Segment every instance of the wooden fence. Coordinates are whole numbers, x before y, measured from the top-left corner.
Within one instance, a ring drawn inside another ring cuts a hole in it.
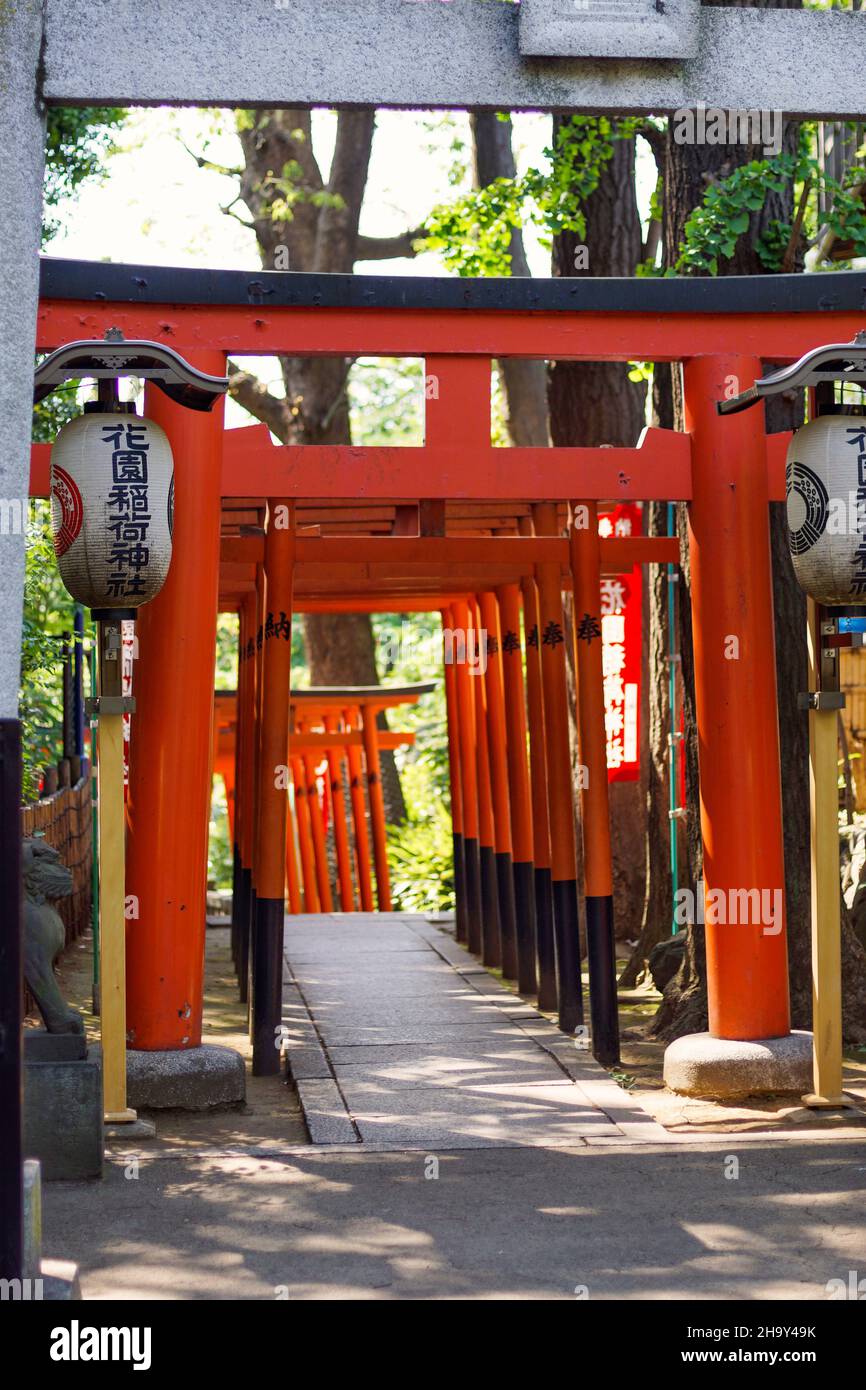
[[[90,774],[85,769],[84,776],[76,758],[60,764],[57,769],[49,769],[46,775],[47,794],[38,801],[22,808],[22,835],[42,837],[57,850],[73,877],[73,891],[71,896],[53,903],[65,924],[67,945],[82,935],[90,925],[92,894],[92,807]]]

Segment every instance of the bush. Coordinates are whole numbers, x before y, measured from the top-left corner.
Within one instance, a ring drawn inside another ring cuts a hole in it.
[[[441,803],[422,818],[412,819],[401,826],[390,826],[388,848],[393,907],[398,911],[421,913],[453,911],[455,906],[452,828],[450,816]]]

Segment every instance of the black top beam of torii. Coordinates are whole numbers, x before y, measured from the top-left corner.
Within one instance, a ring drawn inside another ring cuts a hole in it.
[[[583,312],[710,315],[866,311],[866,272],[842,271],[826,274],[709,277],[463,278],[329,274],[283,271],[256,272],[116,264],[44,257],[41,261],[40,294],[45,299],[95,301],[115,303],[313,308],[441,310],[565,313]]]

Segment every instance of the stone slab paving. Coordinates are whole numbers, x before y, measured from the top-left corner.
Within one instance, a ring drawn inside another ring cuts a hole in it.
[[[376,1150],[584,1147],[588,1145],[670,1142],[668,1134],[630,1099],[591,1058],[519,996],[506,988],[440,926],[415,915],[333,915],[287,917],[285,933],[284,1012],[287,1069],[296,1085],[313,1144],[367,1146]]]

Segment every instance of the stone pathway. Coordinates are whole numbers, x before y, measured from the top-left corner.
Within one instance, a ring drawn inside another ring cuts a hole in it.
[[[422,915],[333,915],[289,917],[285,927],[284,1018],[288,1070],[295,1081],[312,1143],[380,1150],[558,1147],[670,1142],[669,1134],[630,1099],[591,1058],[527,1003],[504,987],[446,932]]]

